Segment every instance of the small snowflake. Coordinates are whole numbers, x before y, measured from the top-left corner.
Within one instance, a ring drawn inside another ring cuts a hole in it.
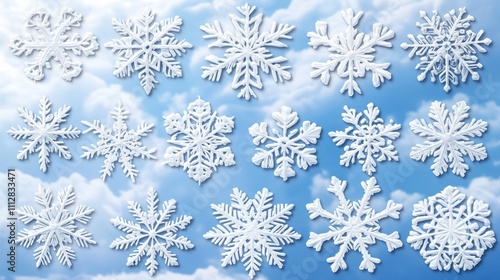
[[[155,78],[155,71],[161,71],[167,77],[182,77],[181,63],[175,60],[177,56],[181,56],[188,48],[192,48],[192,45],[184,40],[178,41],[173,32],[180,32],[180,27],[183,19],[175,15],[174,19],[167,19],[160,21],[160,23],[155,22],[155,14],[151,9],[147,8],[139,17],[134,19],[128,17],[127,21],[114,18],[112,21],[114,28],[123,38],[119,39],[115,39],[105,44],[106,48],[111,48],[112,53],[117,52],[120,57],[117,61],[115,65],[114,75],[121,78],[127,76],[136,71],[140,71],[138,75],[141,85],[148,95],[158,82]]]
[[[259,270],[262,262],[262,255],[266,256],[269,265],[276,265],[281,269],[283,265],[286,254],[282,251],[282,245],[290,244],[302,237],[284,222],[290,217],[294,204],[272,204],[273,193],[269,192],[267,188],[257,192],[254,199],[249,199],[245,193],[234,187],[231,197],[231,206],[223,203],[218,205],[211,204],[211,207],[214,211],[214,215],[220,224],[202,236],[207,239],[211,239],[211,242],[219,246],[223,245],[226,252],[222,253],[221,266],[233,265],[240,260],[244,263],[245,269],[248,273],[249,277],[253,278]]]
[[[469,124],[462,122],[469,116],[468,112],[470,108],[464,101],[460,101],[452,106],[453,112],[450,113],[445,107],[445,104],[435,100],[430,107],[429,117],[435,122],[429,123],[422,119],[420,120],[415,119],[409,123],[411,130],[420,136],[428,138],[423,144],[418,144],[412,148],[410,155],[411,158],[418,161],[425,161],[427,157],[431,156],[435,157],[434,162],[431,166],[433,173],[437,176],[441,175],[448,170],[449,163],[453,173],[464,177],[469,167],[464,161],[463,156],[468,155],[472,161],[478,161],[486,159],[487,153],[485,148],[482,143],[476,144],[469,138],[480,137],[487,129],[487,122],[473,118]]]
[[[243,87],[238,95],[239,98],[243,97],[248,101],[251,97],[258,98],[253,88],[262,89],[263,85],[259,73],[259,67],[266,74],[271,73],[275,82],[283,82],[291,79],[291,74],[287,70],[291,66],[283,66],[280,64],[288,60],[284,56],[274,57],[266,47],[274,47],[283,48],[288,46],[278,40],[283,39],[289,39],[293,38],[287,34],[295,28],[287,24],[278,24],[273,22],[270,32],[259,33],[263,15],[251,16],[257,7],[246,4],[236,9],[244,16],[241,17],[231,14],[229,16],[236,33],[223,32],[221,25],[219,21],[215,21],[213,26],[208,23],[200,27],[207,34],[202,37],[206,39],[216,39],[216,42],[210,44],[209,47],[227,48],[226,53],[223,59],[214,55],[209,55],[205,59],[211,63],[210,66],[202,66],[203,71],[202,78],[207,78],[212,81],[219,81],[222,75],[224,68],[229,75],[235,68],[235,72],[232,84],[232,89],[237,89]]]
[[[179,266],[177,256],[167,249],[173,246],[183,250],[192,249],[194,246],[188,238],[183,236],[177,236],[178,231],[185,228],[191,223],[192,216],[182,215],[174,220],[170,220],[171,216],[176,210],[176,200],[173,199],[163,202],[161,211],[157,211],[159,201],[157,197],[157,193],[154,189],[150,189],[147,196],[148,210],[144,212],[138,203],[133,201],[128,202],[128,208],[130,212],[135,218],[138,223],[128,221],[120,217],[111,219],[111,224],[128,234],[125,237],[121,236],[114,240],[110,245],[111,249],[125,250],[133,246],[138,246],[128,257],[126,266],[135,266],[140,262],[142,257],[147,256],[148,258],[145,263],[150,275],[153,276],[158,268],[158,263],[156,259],[157,254],[164,259],[167,266]]]
[[[69,139],[74,139],[80,136],[80,131],[75,127],[70,126],[66,128],[60,128],[61,124],[65,122],[65,118],[69,116],[70,106],[65,105],[54,113],[51,113],[51,103],[45,96],[41,98],[39,107],[40,109],[38,117],[31,111],[23,107],[18,107],[19,116],[24,120],[28,127],[22,127],[18,125],[17,129],[13,127],[6,132],[16,139],[28,139],[23,146],[17,155],[18,160],[23,160],[27,159],[28,155],[37,152],[39,156],[39,163],[41,172],[46,172],[47,166],[50,162],[50,153],[58,153],[59,157],[67,159],[71,159],[71,154],[63,141],[58,138]]]
[[[450,82],[455,85],[458,85],[458,76],[461,76],[462,83],[466,81],[469,74],[471,74],[473,80],[480,80],[480,75],[473,69],[478,69],[482,68],[482,64],[478,62],[478,58],[476,55],[476,50],[483,53],[487,50],[481,46],[483,44],[488,45],[493,41],[489,38],[481,39],[484,31],[480,30],[477,34],[470,29],[470,24],[475,18],[469,15],[465,17],[466,12],[466,8],[459,8],[459,15],[453,10],[443,16],[443,21],[438,13],[435,9],[431,19],[427,16],[426,12],[420,10],[420,17],[424,19],[424,23],[417,22],[417,26],[421,29],[421,33],[416,38],[411,34],[407,35],[412,43],[401,43],[403,49],[412,48],[409,57],[412,58],[415,54],[421,57],[420,61],[415,68],[423,72],[417,76],[418,81],[423,81],[429,72],[432,82],[436,82],[436,75],[439,79],[439,82],[445,84],[444,89],[447,93],[450,89]]]
[[[347,182],[339,179],[333,176],[328,191],[334,194],[338,197],[340,204],[333,213],[323,209],[319,197],[312,203],[305,205],[312,219],[319,217],[325,218],[330,220],[329,232],[319,234],[311,232],[306,245],[320,251],[324,243],[332,238],[334,245],[340,245],[340,251],[334,256],[327,258],[327,262],[331,264],[331,269],[333,273],[337,272],[339,268],[343,270],[348,267],[344,259],[346,253],[351,250],[359,251],[362,255],[363,259],[359,267],[360,270],[367,270],[371,273],[375,270],[376,264],[380,263],[380,259],[371,256],[367,249],[369,245],[375,244],[377,240],[385,242],[389,252],[391,252],[395,249],[402,247],[398,232],[394,232],[389,235],[380,232],[380,227],[379,222],[384,218],[390,217],[394,219],[398,219],[402,205],[389,200],[385,209],[378,213],[369,205],[369,201],[374,194],[380,192],[380,188],[377,184],[376,180],[373,176],[365,182],[360,182],[363,188],[365,193],[360,201],[352,202],[346,199],[344,193]]]
[[[391,73],[387,70],[391,63],[373,63],[374,57],[375,47],[378,46],[390,48],[393,45],[387,41],[394,37],[394,32],[385,27],[380,23],[373,24],[373,31],[372,35],[360,33],[355,28],[363,14],[363,12],[354,13],[352,9],[348,9],[345,11],[341,11],[342,16],[348,28],[342,33],[334,34],[330,39],[327,33],[327,23],[322,21],[316,21],[316,32],[308,32],[307,35],[310,39],[309,45],[316,49],[321,46],[326,46],[331,53],[327,62],[313,62],[311,66],[315,69],[311,72],[310,76],[314,78],[319,76],[324,85],[328,85],[331,77],[330,72],[337,71],[339,78],[347,78],[340,91],[342,93],[347,90],[349,96],[353,96],[355,92],[362,94],[356,79],[360,77],[364,77],[367,71],[372,71],[372,82],[374,87],[378,87],[387,79],[391,79]]]

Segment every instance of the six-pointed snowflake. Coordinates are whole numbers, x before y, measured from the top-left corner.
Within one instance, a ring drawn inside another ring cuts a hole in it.
[[[319,217],[325,218],[330,220],[329,232],[319,234],[311,232],[306,245],[320,251],[324,243],[332,238],[334,245],[340,245],[340,251],[334,256],[327,258],[327,262],[331,264],[331,269],[334,273],[341,269],[346,269],[347,265],[344,259],[346,253],[350,250],[355,250],[361,253],[363,259],[358,269],[373,272],[380,259],[371,256],[367,249],[369,245],[375,244],[377,240],[386,243],[389,252],[402,246],[398,232],[394,232],[389,235],[380,232],[380,220],[387,217],[398,219],[402,205],[389,200],[385,209],[378,213],[369,205],[369,201],[374,194],[380,192],[380,188],[377,184],[376,180],[373,176],[365,182],[360,182],[363,188],[365,193],[360,201],[352,202],[346,199],[344,193],[347,182],[339,179],[333,176],[328,191],[334,194],[338,197],[340,204],[333,213],[323,209],[319,197],[312,203],[305,205],[312,219]]]
[[[470,108],[464,101],[460,101],[452,106],[453,112],[450,113],[445,107],[445,104],[435,100],[430,107],[429,117],[435,122],[429,124],[424,120],[414,120],[409,123],[411,130],[420,136],[428,138],[423,144],[418,144],[412,148],[410,155],[414,160],[418,160],[425,161],[427,157],[434,156],[434,163],[430,166],[436,176],[441,175],[451,167],[453,173],[464,177],[469,167],[464,161],[463,156],[468,155],[472,161],[477,161],[484,160],[487,156],[486,150],[482,143],[476,144],[469,138],[480,137],[487,129],[487,122],[473,118],[469,124],[462,122],[469,116],[468,112]]]
[[[478,62],[478,58],[476,55],[476,50],[483,53],[487,50],[480,45],[488,45],[493,41],[489,38],[481,39],[484,31],[480,30],[477,34],[469,29],[474,17],[469,15],[465,16],[466,12],[466,7],[459,9],[458,16],[454,10],[452,10],[441,18],[437,11],[433,11],[433,15],[430,19],[424,10],[420,12],[420,17],[426,21],[422,23],[417,22],[417,26],[421,29],[421,33],[416,38],[409,33],[408,37],[412,43],[401,43],[403,49],[412,48],[409,57],[412,58],[415,54],[420,57],[420,61],[415,68],[423,72],[417,76],[418,81],[423,81],[429,73],[432,82],[436,82],[436,75],[439,79],[439,82],[445,84],[444,89],[447,93],[450,89],[450,82],[455,85],[458,85],[458,79],[461,75],[461,81],[465,82],[470,73],[473,80],[480,80],[480,74],[474,70],[482,68],[482,64]]]
[[[315,49],[321,46],[326,46],[331,53],[327,62],[313,62],[311,66],[315,69],[311,72],[310,76],[314,78],[319,76],[323,84],[328,85],[330,78],[330,72],[337,71],[339,78],[347,78],[340,91],[342,93],[347,90],[349,96],[353,96],[355,92],[362,94],[356,79],[360,77],[364,77],[367,71],[372,71],[372,82],[374,87],[378,87],[387,79],[391,79],[391,73],[387,70],[391,63],[373,63],[374,58],[373,54],[376,46],[387,47],[392,47],[392,44],[387,41],[394,37],[394,32],[385,27],[380,23],[373,24],[373,31],[372,35],[360,33],[355,28],[363,14],[363,12],[354,13],[352,9],[341,12],[343,18],[348,27],[343,33],[335,34],[330,38],[327,33],[327,23],[322,21],[316,22],[316,32],[308,32],[307,35],[310,39],[309,45]]]
[[[282,56],[274,57],[266,47],[287,47],[287,45],[279,41],[281,39],[289,39],[293,38],[287,34],[295,28],[287,24],[278,24],[273,22],[270,32],[259,33],[259,29],[262,22],[262,14],[251,17],[256,7],[247,4],[237,9],[243,17],[230,14],[231,21],[236,33],[223,32],[221,25],[219,21],[215,21],[213,26],[209,24],[204,25],[200,27],[207,35],[202,36],[207,39],[216,39],[216,42],[210,44],[209,47],[227,48],[223,59],[214,55],[209,55],[205,59],[211,63],[210,66],[203,66],[202,78],[207,78],[212,81],[219,81],[224,68],[229,75],[235,68],[234,78],[231,85],[234,90],[242,87],[238,95],[239,98],[243,97],[248,101],[251,97],[258,98],[253,88],[262,89],[263,85],[259,73],[259,67],[266,74],[271,73],[275,82],[283,82],[291,79],[291,74],[286,70],[291,67],[280,65],[288,59]]]
[[[116,239],[110,244],[110,248],[122,250],[129,249],[127,247],[138,246],[129,256],[126,265],[129,266],[134,266],[138,264],[144,256],[148,257],[145,263],[150,275],[153,276],[158,268],[158,263],[155,257],[158,255],[164,259],[167,266],[179,266],[176,254],[174,254],[168,249],[173,246],[183,250],[187,250],[195,247],[188,238],[183,236],[177,236],[178,231],[184,229],[191,223],[192,216],[182,215],[176,219],[170,220],[171,216],[176,210],[176,200],[173,199],[163,202],[162,209],[158,211],[158,200],[156,190],[150,189],[147,196],[148,210],[144,212],[138,203],[133,201],[128,202],[128,208],[130,212],[135,218],[138,223],[128,221],[120,217],[111,219],[111,224],[128,234],[125,237],[121,236]]]
[[[254,199],[249,199],[245,193],[234,187],[231,197],[231,206],[223,203],[218,205],[212,204],[211,207],[214,211],[214,215],[220,224],[202,236],[207,239],[211,239],[211,242],[219,246],[223,245],[225,251],[222,255],[222,268],[228,265],[233,265],[240,260],[244,263],[245,269],[248,273],[249,277],[253,278],[259,270],[261,265],[263,254],[267,259],[268,265],[276,265],[280,268],[282,268],[286,254],[282,251],[281,245],[290,244],[302,237],[285,223],[289,217],[294,206],[293,204],[272,204],[273,193],[264,188],[256,194]]]

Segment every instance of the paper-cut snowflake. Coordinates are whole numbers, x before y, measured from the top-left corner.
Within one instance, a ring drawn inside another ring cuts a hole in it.
[[[488,217],[491,212],[488,204],[469,196],[465,202],[466,196],[455,187],[448,186],[440,193],[418,202],[414,205],[412,227],[407,240],[415,250],[420,250],[420,254],[431,269],[448,270],[452,267],[457,272],[471,270],[480,262],[485,250],[492,247],[496,241],[494,232],[490,228],[490,221]]]
[[[71,154],[64,142],[57,139],[61,138],[66,139],[74,139],[80,136],[80,132],[77,128],[72,126],[61,128],[61,124],[65,122],[65,118],[68,117],[71,107],[66,105],[51,114],[51,102],[45,96],[41,98],[39,108],[39,116],[24,107],[18,107],[19,116],[21,117],[28,127],[21,127],[19,124],[17,128],[13,127],[6,132],[16,139],[27,139],[22,148],[17,155],[18,160],[23,160],[27,159],[28,155],[37,152],[39,156],[39,163],[41,172],[46,172],[50,159],[49,160],[50,153],[58,153],[59,157],[67,159],[71,159]]]
[[[316,49],[322,46],[328,47],[328,49],[331,53],[327,62],[313,62],[311,66],[315,69],[309,75],[314,78],[320,76],[321,81],[324,85],[328,85],[331,77],[330,72],[337,71],[339,78],[347,78],[340,91],[342,93],[347,90],[349,96],[353,96],[355,91],[361,95],[362,92],[356,80],[358,77],[364,77],[367,71],[371,71],[372,75],[372,82],[374,87],[378,87],[387,79],[391,79],[391,73],[387,70],[391,63],[373,63],[374,58],[375,47],[378,46],[390,48],[392,45],[389,40],[394,37],[394,32],[385,27],[380,23],[373,24],[373,31],[372,35],[360,33],[355,28],[363,14],[363,12],[354,13],[352,9],[348,9],[340,12],[347,26],[346,30],[343,33],[335,34],[330,38],[327,33],[327,23],[322,21],[316,21],[316,32],[308,32],[307,35],[310,39],[309,45]]]
[[[36,242],[42,244],[36,248],[34,252],[34,257],[36,261],[36,267],[43,265],[48,265],[52,259],[51,249],[58,252],[56,254],[59,261],[62,265],[72,266],[72,260],[76,259],[75,251],[68,245],[74,242],[80,247],[87,247],[91,244],[97,244],[92,238],[92,234],[81,228],[79,228],[77,223],[86,224],[91,220],[90,214],[95,210],[87,206],[79,205],[73,213],[66,208],[75,202],[76,196],[71,185],[63,189],[58,192],[57,202],[52,202],[52,191],[39,185],[38,191],[35,195],[35,201],[44,207],[39,213],[31,206],[24,206],[16,211],[19,216],[18,219],[27,225],[35,220],[35,224],[32,229],[21,229],[15,242],[27,248],[31,247]]]
[[[257,192],[254,199],[249,199],[245,193],[234,187],[231,197],[231,206],[223,203],[218,205],[211,204],[211,207],[214,211],[214,215],[220,223],[210,231],[204,234],[203,237],[212,241],[215,245],[224,246],[225,253],[222,253],[221,266],[235,265],[237,261],[242,261],[250,278],[253,278],[259,270],[262,262],[262,255],[265,256],[269,265],[276,265],[281,269],[283,265],[286,254],[282,251],[282,245],[291,244],[296,240],[300,239],[301,235],[294,231],[293,227],[289,227],[286,223],[294,206],[293,204],[272,204],[273,197],[273,193],[269,192],[267,188]]]
[[[78,56],[82,54],[86,56],[93,56],[99,48],[96,37],[92,33],[88,32],[82,37],[77,33],[73,33],[71,36],[66,33],[76,27],[80,27],[82,19],[82,15],[69,8],[62,9],[59,20],[54,26],[51,27],[50,16],[44,9],[40,8],[32,11],[27,15],[26,28],[28,30],[32,29],[36,32],[13,36],[10,41],[10,47],[14,55],[18,56],[22,55],[29,56],[34,52],[38,52],[34,61],[25,63],[25,75],[36,82],[44,78],[44,68],[51,68],[50,60],[53,59],[58,62],[62,69],[60,76],[66,81],[70,81],[81,74],[82,68],[80,61],[73,61],[70,57],[68,51]]]
[[[423,119],[415,119],[409,123],[411,129],[414,133],[427,138],[424,144],[418,144],[411,149],[410,157],[415,160],[424,162],[426,158],[431,156],[435,157],[434,162],[431,166],[432,171],[438,177],[447,171],[450,165],[453,173],[464,177],[469,167],[464,161],[463,157],[467,155],[473,161],[479,161],[487,158],[487,153],[485,148],[482,143],[476,144],[469,138],[480,137],[487,129],[487,122],[473,118],[468,124],[463,122],[469,116],[468,112],[470,108],[464,101],[458,101],[452,108],[454,112],[450,112],[445,108],[445,104],[435,100],[430,107],[429,117],[433,120],[433,123],[428,123]]]
[[[322,207],[319,197],[312,203],[305,205],[308,211],[312,220],[321,217],[330,220],[329,232],[319,234],[311,232],[306,245],[320,251],[325,241],[333,240],[334,245],[340,245],[340,249],[336,255],[325,259],[331,266],[332,272],[337,272],[339,268],[343,270],[348,267],[344,259],[346,253],[351,250],[355,250],[361,253],[363,259],[359,267],[360,270],[367,270],[371,273],[375,270],[376,266],[381,260],[370,255],[367,249],[369,245],[375,244],[377,240],[384,242],[390,252],[398,248],[402,247],[398,232],[394,232],[388,235],[380,232],[380,220],[389,217],[394,219],[398,219],[402,205],[389,200],[385,209],[377,213],[369,204],[371,197],[376,193],[380,192],[380,188],[377,184],[376,180],[373,176],[365,182],[360,182],[363,188],[365,193],[360,201],[353,202],[346,199],[344,193],[347,183],[333,176],[331,179],[331,185],[327,190],[338,197],[340,204],[333,213],[326,210]]]
[[[192,217],[187,215],[182,215],[175,219],[170,219],[172,214],[176,211],[176,200],[173,199],[163,202],[162,209],[158,211],[158,200],[156,190],[150,189],[146,200],[148,204],[148,211],[143,211],[138,203],[133,201],[128,202],[128,208],[130,212],[135,218],[137,222],[129,221],[121,217],[117,217],[110,220],[113,225],[128,234],[119,237],[112,242],[109,247],[113,249],[122,250],[126,250],[130,247],[134,246],[138,247],[128,256],[126,266],[135,266],[140,262],[142,257],[147,256],[145,264],[151,276],[153,276],[158,268],[157,254],[163,258],[167,266],[179,266],[176,254],[174,254],[168,249],[173,246],[183,250],[188,250],[194,247],[190,240],[184,236],[177,236],[178,231],[184,229],[190,224]]]
[[[289,39],[293,38],[287,34],[295,28],[287,24],[278,24],[273,22],[270,32],[265,32],[259,33],[263,15],[251,16],[257,7],[246,4],[236,9],[244,16],[242,17],[230,14],[231,21],[236,33],[223,32],[222,27],[219,21],[215,21],[213,26],[207,23],[199,28],[208,34],[202,37],[206,39],[216,39],[216,42],[210,44],[209,47],[227,48],[223,59],[214,55],[209,55],[205,59],[211,63],[210,66],[203,66],[202,78],[207,78],[212,81],[219,81],[225,68],[228,75],[235,69],[234,77],[231,85],[234,90],[243,87],[239,92],[238,97],[248,100],[252,97],[257,98],[253,88],[262,89],[263,85],[259,73],[259,67],[266,74],[271,73],[275,82],[283,82],[291,79],[291,74],[287,70],[291,66],[283,66],[280,64],[288,60],[284,56],[274,57],[266,47],[274,47],[283,48],[288,46],[278,40],[283,39]]]
[[[444,89],[447,93],[450,89],[450,82],[454,85],[458,85],[458,76],[461,76],[461,81],[465,82],[470,73],[473,80],[480,80],[480,74],[474,70],[482,68],[482,64],[478,62],[478,58],[476,55],[476,50],[483,53],[487,50],[481,46],[483,44],[488,45],[493,41],[489,38],[481,39],[484,31],[480,30],[477,34],[470,29],[470,24],[475,18],[469,15],[465,17],[466,12],[466,8],[459,8],[459,14],[452,10],[444,15],[442,19],[438,12],[434,10],[430,19],[425,11],[420,11],[420,17],[426,21],[422,23],[417,22],[417,26],[421,29],[421,33],[416,38],[411,34],[407,35],[412,43],[401,43],[403,49],[411,48],[409,55],[411,59],[415,54],[420,57],[420,61],[415,68],[423,72],[417,76],[418,81],[423,81],[429,73],[432,82],[436,82],[436,75],[439,79],[439,82],[445,84]]]
[[[332,137],[337,146],[341,146],[347,141],[351,141],[351,144],[344,147],[345,153],[341,155],[340,160],[341,165],[348,167],[357,160],[363,165],[362,170],[371,176],[376,170],[377,162],[399,160],[398,156],[392,141],[398,138],[400,134],[398,131],[402,125],[393,123],[392,119],[388,125],[384,125],[384,121],[379,117],[380,110],[373,103],[369,103],[363,113],[356,113],[356,110],[344,106],[344,113],[342,113],[343,121],[351,125],[343,131],[335,131],[329,132],[329,136]]]
[[[138,172],[133,163],[133,158],[138,157],[150,159],[157,159],[154,155],[156,148],[148,150],[140,141],[142,137],[146,137],[151,131],[154,126],[153,122],[148,124],[144,122],[137,126],[137,130],[129,130],[126,121],[130,113],[119,103],[110,113],[114,120],[115,120],[111,129],[108,128],[98,120],[94,120],[93,123],[82,121],[83,124],[90,127],[82,133],[94,132],[99,138],[97,144],[91,144],[90,147],[82,146],[84,152],[80,157],[89,159],[95,156],[105,156],[104,164],[100,172],[102,181],[105,181],[106,177],[111,175],[116,162],[120,163],[125,174],[134,182]]]
[[[182,166],[183,170],[187,170],[188,176],[198,182],[199,185],[206,180],[211,177],[212,173],[217,170],[218,165],[230,166],[235,164],[234,157],[230,147],[219,147],[227,145],[231,142],[225,135],[232,132],[234,125],[233,117],[222,116],[218,116],[215,110],[212,114],[210,103],[199,98],[188,105],[188,111],[181,115],[177,113],[173,113],[164,118],[164,123],[167,133],[173,135],[167,142],[173,144],[173,146],[168,147],[164,155],[165,160],[164,164],[174,167]]]
[[[140,84],[148,95],[158,82],[155,78],[155,71],[161,71],[168,78],[182,77],[181,63],[175,60],[177,56],[181,56],[188,48],[192,48],[192,45],[184,40],[179,41],[175,36],[174,32],[180,32],[180,27],[183,19],[175,15],[174,19],[166,19],[159,22],[155,22],[155,14],[151,9],[147,8],[138,18],[130,18],[123,20],[113,18],[112,23],[116,32],[124,37],[106,43],[104,47],[111,48],[112,53],[117,52],[120,57],[117,61],[115,65],[114,75],[121,78],[126,76],[130,76],[134,71],[139,71],[138,76],[140,80]]]

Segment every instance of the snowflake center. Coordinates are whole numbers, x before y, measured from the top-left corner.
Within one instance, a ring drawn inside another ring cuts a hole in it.
[[[443,45],[442,44],[444,50],[447,51],[450,49],[451,49],[452,45],[450,42],[444,42]]]
[[[347,221],[345,227],[349,229],[347,232],[349,232],[353,234],[358,233],[360,232],[363,227],[362,223],[360,223],[358,218],[355,216],[350,216]]]
[[[151,238],[155,238],[157,234],[156,230],[155,229],[151,229],[149,232],[149,237]]]
[[[448,144],[452,142],[453,142],[454,138],[452,134],[453,133],[448,133],[444,134],[442,138],[443,144]]]
[[[148,41],[146,41],[142,43],[142,50],[146,53],[148,53],[152,51],[153,49],[153,44],[150,42]]]
[[[290,142],[290,141],[287,137],[283,136],[281,137],[279,137],[277,142],[280,147],[283,148],[288,147]]]

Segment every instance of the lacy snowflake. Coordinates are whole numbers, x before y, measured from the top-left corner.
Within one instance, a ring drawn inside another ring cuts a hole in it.
[[[376,266],[381,260],[370,255],[367,249],[369,245],[375,244],[377,240],[384,242],[390,252],[398,248],[402,247],[398,232],[394,232],[388,235],[380,232],[380,220],[389,217],[394,219],[398,219],[402,205],[389,200],[385,209],[378,213],[369,205],[369,201],[374,194],[380,192],[380,188],[377,184],[376,178],[372,177],[365,182],[360,182],[363,188],[365,193],[360,201],[352,202],[346,199],[344,193],[347,183],[333,176],[331,179],[331,185],[327,190],[338,197],[340,204],[333,213],[323,209],[319,198],[306,205],[308,211],[312,220],[321,217],[330,220],[329,232],[319,234],[311,232],[306,245],[320,251],[324,243],[332,238],[334,245],[340,245],[340,251],[334,256],[327,258],[327,262],[331,264],[331,269],[333,273],[337,272],[339,268],[343,270],[348,267],[344,259],[346,253],[351,250],[359,251],[362,255],[363,259],[359,267],[360,270],[367,270],[371,273],[375,270]]]
[[[120,57],[117,61],[115,65],[114,75],[121,78],[126,76],[130,76],[134,71],[139,71],[138,76],[140,80],[140,84],[148,95],[158,82],[155,78],[155,71],[161,71],[167,77],[182,77],[181,63],[175,60],[177,56],[181,56],[188,48],[192,48],[192,45],[184,40],[178,41],[173,32],[180,32],[180,27],[183,19],[175,15],[174,19],[167,19],[160,21],[160,23],[155,22],[155,13],[147,7],[144,12],[137,18],[122,20],[114,18],[112,21],[114,28],[123,38],[113,40],[105,44],[106,48],[111,48],[112,53],[117,52]]]
[[[262,255],[266,256],[269,265],[276,265],[281,269],[286,255],[282,250],[281,245],[291,244],[296,240],[300,239],[301,235],[294,231],[293,227],[289,227],[285,222],[289,217],[294,206],[293,204],[272,204],[273,193],[269,192],[267,188],[257,192],[254,199],[249,199],[245,193],[234,187],[231,197],[231,206],[223,203],[218,205],[211,204],[211,207],[214,211],[214,215],[220,223],[210,231],[204,234],[203,237],[211,240],[212,243],[219,246],[223,245],[226,252],[222,253],[221,266],[233,265],[241,259],[250,278],[253,278],[259,270],[262,262]]]
[[[184,236],[177,236],[178,231],[184,229],[190,224],[192,217],[187,215],[182,215],[174,220],[170,220],[171,216],[176,210],[176,200],[173,199],[163,202],[161,211],[157,211],[159,201],[156,190],[150,189],[146,200],[148,204],[148,211],[143,211],[138,203],[133,201],[128,202],[128,208],[130,212],[135,218],[138,223],[132,222],[119,217],[110,220],[113,225],[128,234],[125,237],[121,236],[114,240],[109,247],[113,249],[125,250],[133,246],[138,246],[128,257],[126,266],[136,266],[144,255],[148,257],[145,263],[150,275],[153,276],[158,268],[158,263],[155,257],[158,255],[164,259],[167,266],[179,266],[176,254],[174,254],[168,249],[173,246],[183,250],[192,249],[194,246],[188,238]]]
[[[73,213],[66,208],[75,202],[76,196],[71,185],[63,189],[58,192],[57,202],[52,203],[52,191],[39,185],[38,191],[35,195],[35,201],[44,207],[39,213],[31,206],[24,206],[16,211],[19,216],[18,219],[27,225],[35,220],[35,224],[32,229],[21,229],[15,242],[27,248],[31,247],[36,242],[42,244],[36,248],[34,252],[34,257],[36,261],[36,267],[43,265],[48,265],[52,259],[51,248],[55,251],[59,262],[63,265],[72,266],[72,260],[76,259],[75,251],[66,244],[72,244],[74,240],[79,247],[87,247],[91,244],[97,244],[92,238],[92,234],[81,228],[78,229],[77,223],[86,224],[91,220],[90,214],[95,210],[89,207],[81,205],[77,207]]]
[[[211,112],[210,103],[199,98],[188,105],[188,111],[181,115],[177,113],[173,113],[164,118],[164,123],[167,133],[173,135],[167,142],[174,145],[167,148],[164,156],[166,164],[173,167],[183,166],[183,170],[187,170],[188,176],[198,182],[199,185],[206,180],[211,177],[212,173],[217,170],[218,165],[230,166],[235,164],[234,157],[230,147],[219,147],[227,145],[231,142],[224,134],[231,133],[234,126],[233,117],[221,116],[217,116],[217,111]]]
[[[387,41],[394,37],[394,32],[385,27],[380,23],[373,24],[373,31],[372,35],[360,33],[355,28],[363,14],[363,12],[354,13],[352,9],[348,9],[340,12],[348,28],[343,33],[335,34],[330,38],[327,33],[327,23],[322,21],[316,21],[316,32],[308,32],[307,35],[310,39],[309,45],[316,49],[322,46],[328,47],[328,49],[331,53],[327,62],[313,62],[311,66],[315,69],[311,72],[310,76],[314,78],[319,76],[324,85],[328,85],[331,77],[330,72],[337,71],[339,78],[347,78],[340,91],[342,93],[347,90],[349,96],[353,96],[355,92],[362,93],[356,79],[360,77],[364,77],[367,71],[371,71],[372,75],[372,82],[374,87],[378,87],[387,79],[391,79],[391,73],[387,70],[391,63],[373,63],[374,57],[375,47],[378,46],[390,48],[393,45]]]
[[[50,153],[58,153],[59,156],[70,160],[72,156],[64,142],[57,139],[61,138],[66,139],[74,139],[80,136],[80,132],[77,128],[72,126],[61,128],[61,124],[65,122],[69,114],[71,107],[66,105],[51,114],[51,102],[45,96],[41,98],[39,108],[39,117],[31,111],[23,107],[18,107],[19,116],[21,117],[28,127],[21,127],[19,124],[17,128],[12,127],[7,133],[16,139],[28,139],[23,146],[17,155],[18,160],[23,160],[27,159],[28,155],[37,152],[39,157],[40,170],[45,173],[50,160]]]
[[[469,167],[464,161],[463,156],[468,155],[472,161],[478,161],[486,159],[487,153],[485,148],[482,143],[476,144],[469,138],[480,137],[487,129],[487,122],[473,118],[469,124],[462,122],[469,116],[468,112],[470,108],[464,101],[460,101],[453,105],[451,114],[445,107],[445,104],[435,100],[430,107],[429,117],[435,122],[429,124],[424,120],[415,119],[409,123],[411,129],[414,133],[427,138],[424,144],[418,144],[411,149],[410,157],[415,160],[424,162],[427,157],[431,156],[435,157],[434,162],[431,166],[431,169],[436,176],[440,176],[451,167],[453,173],[464,177]]]
[[[439,82],[445,84],[444,89],[447,93],[450,89],[450,82],[454,85],[458,85],[458,79],[461,75],[461,81],[465,82],[470,73],[473,80],[480,80],[480,75],[474,70],[482,68],[482,64],[478,62],[478,58],[476,55],[476,50],[483,53],[487,50],[481,46],[483,44],[488,45],[493,41],[489,38],[481,39],[484,31],[480,30],[477,34],[470,29],[470,24],[475,18],[469,15],[465,17],[466,11],[466,7],[460,9],[457,16],[454,9],[444,15],[443,21],[437,11],[434,10],[430,19],[425,11],[420,11],[420,17],[426,21],[422,23],[417,22],[417,26],[421,29],[421,33],[416,38],[411,34],[407,35],[412,43],[401,43],[403,49],[411,48],[409,55],[411,59],[415,54],[420,57],[420,61],[415,68],[423,72],[417,76],[418,81],[423,81],[429,73],[432,82],[436,82],[436,75],[439,79]]]
[[[248,101],[251,97],[258,98],[253,88],[262,89],[263,85],[259,73],[259,67],[266,74],[271,73],[275,82],[283,82],[291,79],[291,74],[287,70],[291,66],[283,66],[280,64],[288,60],[282,56],[274,57],[266,47],[276,47],[283,48],[288,46],[278,40],[283,39],[289,39],[293,38],[287,34],[295,28],[287,24],[278,24],[274,21],[269,32],[258,33],[262,22],[262,13],[252,17],[252,14],[257,7],[246,4],[236,8],[244,17],[237,17],[236,15],[230,14],[229,16],[236,33],[223,32],[221,25],[219,21],[215,21],[213,26],[208,23],[200,27],[207,34],[202,37],[206,39],[216,39],[216,42],[210,44],[209,47],[227,48],[223,59],[214,55],[209,55],[205,59],[211,63],[210,66],[203,66],[202,78],[207,78],[212,81],[219,81],[225,68],[228,75],[235,69],[234,77],[231,85],[234,90],[243,87],[238,94],[239,98],[243,97]]]

